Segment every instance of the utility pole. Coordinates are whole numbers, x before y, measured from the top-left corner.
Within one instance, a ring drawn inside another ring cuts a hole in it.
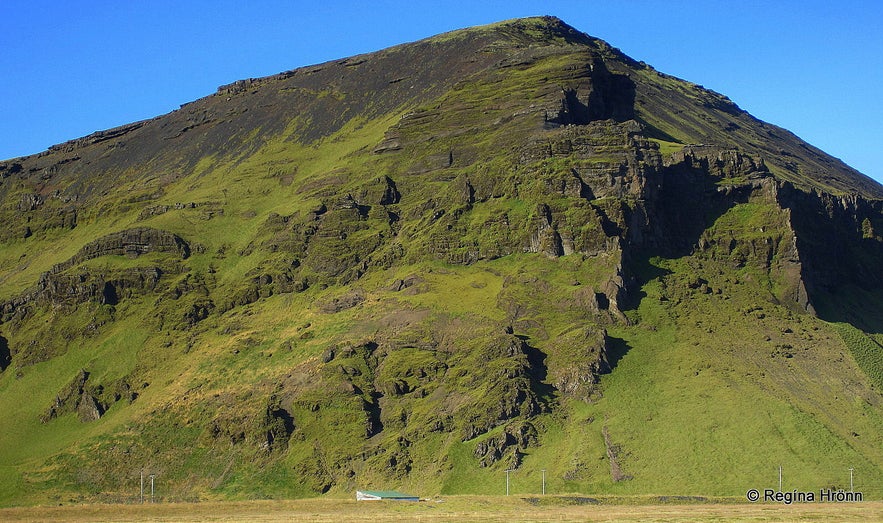
[[[545,495],[546,493],[546,488],[545,475],[546,469],[542,469],[542,494]]]
[[[140,472],[140,503],[144,504],[144,481],[143,468]]]
[[[779,469],[779,487],[778,491],[781,492],[782,492],[782,467],[780,464]]]
[[[509,475],[511,471],[511,469],[507,469],[505,470],[506,474],[506,495],[509,496],[510,492],[510,488]]]
[[[154,482],[155,474],[151,474],[149,475],[150,481],[150,486],[151,492],[150,499],[151,503],[154,503]]]
[[[850,492],[854,492],[853,487],[853,473],[854,469],[855,468],[851,467],[848,469],[850,473]]]

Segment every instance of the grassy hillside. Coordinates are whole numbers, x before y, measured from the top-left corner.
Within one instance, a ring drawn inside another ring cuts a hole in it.
[[[781,464],[788,489],[843,488],[851,466],[867,499],[879,499],[883,467],[879,313],[867,304],[878,294],[880,250],[878,186],[784,134],[758,145],[755,138],[764,126],[714,93],[660,74],[554,19],[527,19],[457,32],[388,50],[230,85],[169,115],[59,145],[46,154],[0,164],[0,213],[10,225],[0,239],[0,411],[8,413],[0,437],[0,505],[134,500],[141,473],[155,475],[163,500],[257,499],[347,495],[357,488],[394,488],[426,494],[500,494],[507,468],[515,493],[536,493],[544,469],[550,493],[742,496],[748,488],[773,488]],[[778,148],[789,152],[793,173],[768,152]],[[725,131],[737,120],[745,133]]]
[[[86,346],[71,347],[65,355],[33,366],[20,380],[5,372],[1,384],[3,408],[18,411],[3,435],[5,478],[4,498],[18,502],[68,501],[61,491],[121,500],[134,495],[139,468],[160,475],[166,499],[309,496],[334,472],[314,469],[315,463],[377,447],[395,450],[399,436],[361,440],[364,423],[352,418],[351,398],[327,390],[314,397],[323,404],[315,415],[310,407],[290,409],[295,429],[287,449],[266,451],[255,440],[269,405],[279,401],[279,384],[292,379],[292,370],[315,365],[324,350],[338,340],[363,338],[392,323],[407,331],[409,321],[419,321],[413,345],[444,325],[452,334],[477,322],[468,311],[494,309],[483,290],[502,288],[501,276],[520,270],[507,259],[463,268],[441,264],[424,268],[428,288],[455,290],[394,298],[382,286],[396,274],[363,281],[368,297],[359,308],[332,315],[310,314],[308,302],[275,295],[195,336],[190,341],[150,342],[135,322],[119,321]],[[833,326],[769,303],[753,306],[758,287],[752,283],[720,287],[724,293],[672,298],[682,290],[669,282],[685,275],[686,260],[657,261],[673,272],[644,284],[641,305],[628,313],[635,325],[609,327],[614,370],[604,377],[591,403],[551,392],[552,411],[531,419],[538,432],[537,443],[525,449],[511,487],[528,494],[545,468],[549,491],[620,495],[635,494],[735,496],[750,487],[773,487],[779,463],[785,468],[788,488],[809,489],[846,485],[845,468],[854,467],[867,496],[880,484],[880,399]],[[433,392],[399,406],[409,419],[399,430],[420,439],[421,448],[407,450],[414,465],[408,475],[397,476],[384,454],[365,460],[364,468],[331,490],[341,494],[364,485],[389,485],[426,493],[496,493],[505,462],[482,468],[475,456],[476,444],[500,434],[503,426],[461,443],[456,434],[420,434],[434,418]],[[71,413],[44,425],[38,421],[54,396],[82,367],[103,384],[130,374],[135,350],[139,348],[145,386],[136,401],[115,403],[98,422],[82,423]],[[384,374],[420,382],[408,374],[434,360],[427,349],[400,349],[384,361]],[[608,434],[625,481],[614,482],[604,432]],[[554,329],[550,341],[537,339],[536,348],[553,359]],[[492,391],[466,389],[456,394],[490,395]],[[538,255],[529,255],[522,263],[531,265]],[[385,432],[396,427],[384,418]],[[235,334],[223,332],[236,324]]]

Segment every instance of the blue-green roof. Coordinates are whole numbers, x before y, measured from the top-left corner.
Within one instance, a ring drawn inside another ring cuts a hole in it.
[[[360,490],[361,493],[386,499],[420,499],[416,496],[402,493],[397,491],[389,490],[382,491],[368,490]]]

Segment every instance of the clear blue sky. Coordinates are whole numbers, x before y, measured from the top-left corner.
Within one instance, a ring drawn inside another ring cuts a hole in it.
[[[676,0],[569,1],[485,0],[434,2],[419,0],[328,1],[214,0],[0,0],[0,159],[37,153],[52,145],[99,130],[167,113],[181,104],[213,93],[217,86],[243,78],[264,76],[306,65],[375,50],[454,29],[517,17],[548,14],[558,16],[574,27],[606,41],[659,70],[719,91],[760,119],[780,125],[877,180],[883,182],[883,0],[680,1]]]

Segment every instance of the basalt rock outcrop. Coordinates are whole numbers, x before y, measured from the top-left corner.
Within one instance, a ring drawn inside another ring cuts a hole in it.
[[[134,293],[154,290],[166,269],[155,266],[117,270],[85,269],[70,271],[75,267],[87,261],[106,256],[123,256],[134,258],[149,253],[168,253],[179,259],[186,259],[190,253],[190,245],[174,233],[146,228],[135,228],[107,235],[85,245],[72,257],[63,262],[53,265],[51,269],[41,275],[36,285],[28,291],[0,305],[0,322],[23,319],[36,307],[65,305],[72,306],[91,300],[110,305],[116,305],[119,300]]]

